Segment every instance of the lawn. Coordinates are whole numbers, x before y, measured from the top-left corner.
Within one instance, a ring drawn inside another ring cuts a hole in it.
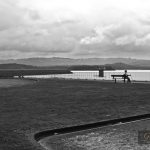
[[[20,79],[15,79],[11,78],[13,79],[0,79],[0,88],[6,88],[11,87],[22,86],[28,84],[34,84],[32,83],[36,82],[36,80],[32,80]]]
[[[38,150],[42,148],[32,139],[34,133],[42,130],[58,128],[68,126],[76,125],[105,120],[108,119],[130,116],[150,112],[150,94],[149,90],[150,88],[150,84],[116,84],[107,82],[93,81],[64,80],[55,79],[49,79],[45,80],[41,80],[33,84],[29,84],[18,87],[0,88],[0,149],[5,150]]]

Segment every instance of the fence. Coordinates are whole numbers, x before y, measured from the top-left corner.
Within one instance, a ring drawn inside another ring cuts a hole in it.
[[[59,74],[43,75],[38,75],[26,76],[24,77],[31,78],[57,78],[74,79],[81,79],[98,80],[112,80],[112,79],[111,75],[118,74],[122,75],[123,73],[124,75],[124,70],[116,70],[112,71],[104,71],[104,77],[99,77],[99,71],[72,71],[71,70],[72,74]],[[128,70],[128,74],[132,75],[130,76],[131,80],[140,81],[150,81],[150,70]]]

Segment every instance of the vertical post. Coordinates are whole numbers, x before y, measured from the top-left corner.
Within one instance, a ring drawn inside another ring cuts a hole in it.
[[[125,70],[124,77],[124,84],[127,78],[127,70]]]
[[[115,84],[116,82],[116,77],[115,79]]]
[[[104,77],[104,69],[99,69],[99,77]]]

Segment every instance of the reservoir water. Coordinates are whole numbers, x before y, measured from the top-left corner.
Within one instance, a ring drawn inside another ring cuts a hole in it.
[[[118,75],[124,74],[124,70],[118,70],[104,71],[104,77],[99,77],[99,71],[97,70],[95,71],[72,71],[71,70],[72,74],[56,74],[44,75],[40,75],[24,76],[27,78],[56,78],[73,79],[81,79],[98,80],[113,80],[111,76],[112,75],[117,74],[115,75],[120,74]],[[150,70],[128,70],[128,74],[130,75],[131,81],[150,81]]]

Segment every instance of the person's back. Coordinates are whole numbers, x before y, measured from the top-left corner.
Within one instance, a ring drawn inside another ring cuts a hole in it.
[[[126,69],[124,75],[123,73],[124,82],[125,84],[125,79],[127,79],[127,71]]]
[[[127,80],[127,82],[131,82],[131,81],[128,74],[127,75],[127,70],[125,70],[124,79],[124,83],[126,78]]]

